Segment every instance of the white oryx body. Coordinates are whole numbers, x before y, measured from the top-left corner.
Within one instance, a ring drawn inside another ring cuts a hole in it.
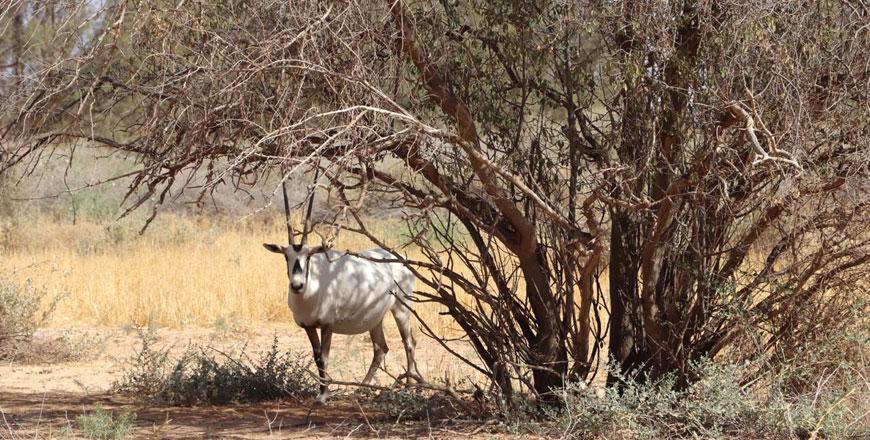
[[[411,331],[411,312],[408,306],[415,287],[415,278],[412,272],[396,261],[396,256],[383,249],[374,249],[354,255],[333,251],[321,246],[312,249],[304,244],[287,246],[264,244],[267,250],[285,255],[289,283],[288,304],[296,323],[304,328],[310,340],[321,380],[320,393],[315,402],[323,405],[329,396],[327,384],[328,376],[326,372],[333,333],[346,334],[357,334],[369,331],[375,354],[363,382],[370,383],[388,351],[383,328],[383,321],[387,311],[391,311],[399,328],[407,359],[407,371],[402,377],[422,381],[415,363],[415,341]],[[318,338],[317,329],[322,333]]]
[[[308,276],[301,293],[289,289],[287,302],[296,323],[302,327],[330,327],[334,333],[350,335],[367,332],[380,325],[389,310],[404,315],[415,287],[415,276],[399,262],[384,262],[375,260],[396,260],[395,256],[383,249],[377,248],[352,255],[330,250],[310,256],[308,264]],[[287,278],[292,279],[292,271]]]
[[[383,249],[373,249],[354,255],[330,250],[330,244],[312,248],[306,245],[314,196],[311,189],[300,244],[295,244],[285,181],[282,186],[289,245],[263,244],[267,250],[284,255],[289,283],[288,304],[296,323],[304,328],[311,344],[321,383],[316,403],[324,404],[329,396],[326,372],[333,333],[346,334],[357,334],[369,331],[375,354],[363,383],[369,384],[388,351],[383,328],[383,320],[388,310],[392,312],[398,326],[407,358],[407,371],[402,377],[422,381],[414,360],[415,342],[411,330],[411,312],[408,306],[415,287],[415,278],[412,272],[397,261],[396,256]],[[319,167],[313,178],[316,184]],[[318,338],[317,329],[321,332]]]

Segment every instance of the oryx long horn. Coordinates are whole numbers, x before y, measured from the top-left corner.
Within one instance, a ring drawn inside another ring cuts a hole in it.
[[[314,198],[316,190],[316,185],[319,174],[319,167],[316,167],[315,172],[314,179],[312,184],[305,218],[304,222],[302,239],[300,244],[305,245],[307,241],[307,238],[310,227],[310,219],[312,211]]]
[[[284,181],[283,179],[282,181],[283,201],[284,203],[285,219],[288,236],[288,241],[290,245],[294,245],[294,237],[293,230],[291,222],[290,211],[287,192],[286,185],[286,176]]]

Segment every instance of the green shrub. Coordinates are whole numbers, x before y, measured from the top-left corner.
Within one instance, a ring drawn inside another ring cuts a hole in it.
[[[136,417],[135,413],[129,412],[123,412],[115,419],[112,413],[99,406],[92,412],[80,415],[76,419],[76,426],[81,430],[84,437],[91,439],[122,439],[129,436],[134,426],[134,422]]]
[[[238,353],[228,354],[208,346],[192,346],[175,359],[170,358],[168,348],[161,349],[155,348],[156,338],[149,333],[142,332],[142,347],[127,364],[131,366],[121,380],[115,384],[115,390],[121,393],[145,398],[155,402],[170,404],[220,403],[270,400],[314,394],[315,383],[301,357],[279,353],[277,339],[273,340],[270,350],[256,359],[251,359],[242,348]]]
[[[10,349],[30,339],[39,323],[39,318],[37,314],[44,292],[35,291],[30,280],[23,285],[2,278],[0,282],[0,347]]]
[[[84,337],[76,339],[67,334],[56,337],[48,337],[37,333],[37,329],[45,323],[48,317],[54,310],[62,295],[51,296],[44,288],[36,288],[30,279],[22,283],[0,276],[0,360],[33,363],[43,363],[81,360],[97,352],[101,341],[96,341],[92,338]]]
[[[114,386],[115,390],[124,394],[153,398],[157,397],[164,389],[170,366],[169,348],[160,349],[155,346],[158,341],[151,328],[135,328],[134,330],[139,333],[141,347],[126,363],[127,368],[122,378]]]
[[[11,359],[30,343],[37,328],[44,323],[56,304],[58,299],[51,301],[48,308],[41,311],[43,302],[48,296],[46,289],[37,289],[29,279],[22,284],[4,277],[0,277],[0,359]]]
[[[603,397],[596,397],[583,386],[569,386],[562,394],[565,404],[564,410],[550,414],[558,423],[564,436],[570,438],[593,439],[700,438],[711,439],[750,438],[785,439],[808,438],[815,432],[817,438],[860,438],[867,431],[861,425],[861,414],[851,411],[841,404],[846,395],[819,387],[814,396],[787,397],[772,381],[762,390],[752,390],[739,384],[744,366],[723,365],[712,362],[704,362],[694,367],[700,380],[684,390],[675,390],[673,377],[657,381],[645,381],[623,376],[621,388],[608,388]]]

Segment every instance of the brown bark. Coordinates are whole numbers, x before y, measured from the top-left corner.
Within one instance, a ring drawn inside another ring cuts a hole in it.
[[[618,364],[622,372],[631,372],[643,362],[643,327],[636,319],[640,311],[638,278],[640,267],[639,240],[639,227],[626,212],[616,210],[611,213],[610,262],[609,268],[610,298],[610,328],[609,353]],[[607,383],[613,384],[617,381],[616,370],[610,370]]]
[[[530,348],[535,390],[543,399],[555,401],[556,397],[550,391],[562,387],[567,369],[567,352],[564,339],[559,328],[558,307],[549,285],[549,272],[546,259],[546,250],[538,244],[534,226],[508,195],[500,184],[498,173],[481,153],[477,131],[472,113],[465,104],[450,91],[447,81],[418,45],[417,38],[403,2],[397,1],[390,6],[393,20],[400,32],[397,47],[414,65],[420,73],[421,79],[432,100],[456,125],[459,136],[457,144],[466,154],[477,177],[499,212],[512,225],[513,233],[504,235],[504,243],[516,254],[526,285],[526,295],[536,320],[537,333]]]

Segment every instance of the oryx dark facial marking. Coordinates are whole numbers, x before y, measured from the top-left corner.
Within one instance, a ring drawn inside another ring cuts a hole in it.
[[[304,274],[298,259],[297,259],[292,266],[292,270],[290,276],[290,284],[291,290],[295,293],[301,293],[304,286]]]

